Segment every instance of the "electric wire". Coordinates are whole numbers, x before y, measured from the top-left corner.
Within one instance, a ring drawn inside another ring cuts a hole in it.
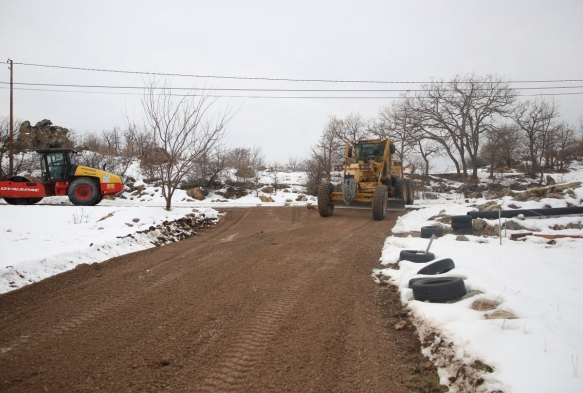
[[[252,95],[223,95],[201,94],[169,94],[159,93],[153,95],[163,95],[176,97],[201,96],[212,98],[243,98],[280,99],[400,99],[404,97],[400,96],[282,96]],[[25,91],[48,92],[78,93],[89,94],[118,95],[125,95],[142,96],[144,93],[134,92],[121,92],[69,90],[49,89],[15,88],[13,90]],[[583,92],[574,92],[572,93],[551,93],[529,94],[517,94],[518,97],[556,96],[577,95],[583,95]],[[0,87],[3,90],[9,89],[9,87]],[[432,98],[430,97],[419,97],[422,98]]]
[[[175,90],[190,90],[194,91],[198,90],[207,91],[241,91],[264,92],[421,92],[427,90],[421,89],[287,89],[265,88],[189,88],[177,87],[139,86],[122,86],[100,85],[57,84],[43,83],[35,83],[17,82],[12,85],[29,86],[67,87],[85,88],[120,89]],[[528,87],[514,88],[514,90],[541,90],[564,89],[578,89],[583,87],[583,86],[556,86]],[[474,88],[473,91],[477,91],[492,90],[487,88]],[[440,90],[449,92],[458,90],[446,89]],[[0,84],[11,84],[8,82],[0,82]]]
[[[310,82],[333,83],[366,83],[389,84],[421,84],[432,83],[435,81],[391,81],[369,80],[345,80],[323,79],[305,79],[283,78],[258,77],[240,76],[201,75],[197,74],[166,73],[156,72],[119,70],[96,68],[89,68],[65,66],[51,65],[30,63],[18,62],[14,62],[11,64],[38,67],[72,70],[100,72],[161,76],[172,76],[183,77],[225,79],[248,80],[282,81],[295,82]],[[507,81],[507,83],[562,83],[583,82],[583,79],[556,79],[554,80],[527,80]],[[1,63],[9,64],[7,61]]]

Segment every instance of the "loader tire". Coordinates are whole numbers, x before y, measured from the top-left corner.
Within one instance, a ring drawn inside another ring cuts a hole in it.
[[[99,188],[95,181],[91,179],[83,177],[73,180],[68,189],[68,196],[70,200],[74,205],[83,206],[93,206],[99,203],[101,196]]]
[[[334,204],[331,203],[330,199],[330,195],[333,191],[334,188],[332,184],[328,183],[323,183],[319,186],[318,197],[318,207],[319,213],[321,217],[328,217],[332,215],[334,210]]]
[[[386,186],[381,184],[376,186],[374,191],[373,198],[372,207],[373,219],[379,221],[384,219],[386,215],[388,199],[388,190]]]
[[[439,278],[429,278],[415,281],[412,285],[413,293],[415,300],[422,301],[438,302],[441,303],[458,299],[465,295],[466,293],[465,285],[463,279],[459,277],[441,277]]]
[[[407,197],[406,204],[411,205],[414,203],[414,191],[413,184],[411,180],[407,179],[406,181],[407,185]]]

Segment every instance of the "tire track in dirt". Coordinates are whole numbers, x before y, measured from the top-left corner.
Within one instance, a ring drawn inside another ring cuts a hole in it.
[[[286,314],[292,309],[301,296],[302,290],[309,279],[310,272],[305,272],[298,276],[290,283],[289,287],[274,295],[274,298],[267,308],[259,312],[251,324],[241,329],[237,336],[233,338],[234,343],[227,352],[223,354],[222,359],[210,372],[197,391],[206,392],[219,392],[244,391],[249,382],[249,378],[253,373],[253,368],[258,362],[266,348],[268,343]]]
[[[179,273],[173,273],[157,279],[140,292],[133,291],[128,287],[122,287],[125,289],[116,297],[79,315],[71,316],[52,327],[47,327],[36,334],[24,335],[0,348],[0,359],[4,357],[18,356],[23,352],[34,348],[53,340],[57,337],[65,335],[82,326],[99,318],[115,309],[119,308],[128,303],[133,302],[146,295],[156,290],[165,284],[181,276]]]

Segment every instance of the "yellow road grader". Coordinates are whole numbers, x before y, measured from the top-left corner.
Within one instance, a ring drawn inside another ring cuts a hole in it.
[[[320,185],[318,193],[318,206],[319,214],[323,217],[328,217],[332,215],[336,204],[350,205],[354,203],[372,205],[373,220],[384,220],[387,211],[401,211],[405,209],[405,204],[412,204],[414,200],[413,184],[409,179],[405,179],[401,160],[394,158],[395,148],[393,141],[389,139],[385,140],[377,139],[373,140],[364,140],[354,143],[346,142],[344,163],[334,168],[343,172],[341,190],[337,191],[331,183],[325,182]]]

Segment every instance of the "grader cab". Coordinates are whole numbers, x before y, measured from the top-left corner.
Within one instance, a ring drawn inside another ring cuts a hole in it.
[[[414,200],[414,192],[412,182],[404,177],[402,164],[400,160],[392,156],[395,152],[395,145],[392,140],[365,140],[354,143],[346,143],[344,163],[334,168],[343,172],[341,190],[336,190],[331,183],[322,183],[319,188],[318,197],[318,209],[321,217],[328,217],[332,215],[336,204],[364,204],[372,206],[373,220],[384,220],[387,210],[394,211],[401,211],[405,209],[405,204],[412,204]]]

